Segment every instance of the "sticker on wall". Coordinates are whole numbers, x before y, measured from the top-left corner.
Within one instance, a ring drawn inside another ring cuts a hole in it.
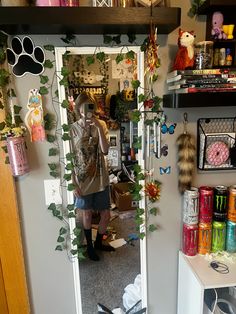
[[[28,73],[35,75],[41,74],[45,70],[43,65],[45,60],[45,55],[43,50],[40,46],[35,46],[31,38],[26,35],[22,40],[18,37],[14,37],[11,42],[11,48],[7,48],[7,59],[10,66],[11,64],[13,74],[18,77],[21,77]]]
[[[95,72],[94,71],[90,71],[86,69],[80,72],[74,72],[75,77],[81,79],[81,81],[85,84],[89,84],[91,85],[96,83],[102,81],[104,77],[103,75],[95,74]]]
[[[42,97],[39,92],[38,89],[31,89],[29,92],[27,108],[28,108],[28,111],[25,117],[25,123],[30,134],[32,142],[36,142],[45,140],[45,130],[43,124],[43,112],[42,101]]]
[[[159,167],[160,174],[162,175],[166,174],[170,174],[171,170],[171,166],[169,166],[165,168],[161,167]]]
[[[166,157],[168,154],[168,145],[166,144],[162,146],[161,149],[161,156],[162,156]]]
[[[161,130],[162,134],[170,133],[168,134],[174,134],[175,129],[176,125],[176,123],[172,124],[168,127],[166,123],[164,123],[163,125],[162,123]]]

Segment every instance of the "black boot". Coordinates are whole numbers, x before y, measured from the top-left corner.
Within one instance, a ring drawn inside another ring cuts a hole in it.
[[[90,259],[94,261],[98,261],[100,260],[98,255],[96,253],[93,246],[92,239],[92,230],[90,229],[84,229],[84,231],[87,243],[87,251],[89,259]]]
[[[97,249],[103,251],[115,251],[115,250],[112,246],[108,245],[106,245],[102,244],[102,242],[103,234],[101,234],[98,232],[97,231],[97,235],[94,245],[95,249]]]

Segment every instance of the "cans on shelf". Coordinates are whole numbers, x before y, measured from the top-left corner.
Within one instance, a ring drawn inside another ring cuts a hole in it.
[[[202,223],[210,223],[212,222],[213,212],[213,188],[208,186],[201,186],[199,189],[199,222]]]
[[[226,230],[226,251],[232,253],[236,253],[236,222],[233,222],[228,220],[227,223]]]
[[[194,225],[198,223],[199,215],[199,193],[197,188],[193,187],[189,188],[191,189],[185,191],[184,193],[183,208],[183,222],[186,224],[192,224]]]
[[[204,255],[211,252],[212,234],[212,223],[199,223],[199,227],[198,246],[198,253]]]
[[[213,220],[217,221],[222,222],[226,221],[227,216],[228,196],[228,189],[227,187],[222,185],[223,186],[216,186],[214,189],[214,193],[213,212]]]
[[[212,228],[212,245],[211,250],[213,253],[216,252],[224,251],[225,250],[226,234],[226,224],[225,222],[213,221]]]
[[[236,222],[236,185],[231,185],[229,189],[229,193],[228,210],[228,220],[233,221],[231,222]]]
[[[182,239],[182,249],[184,254],[188,256],[194,256],[197,254],[198,246],[198,224],[185,224],[184,222],[183,226]]]

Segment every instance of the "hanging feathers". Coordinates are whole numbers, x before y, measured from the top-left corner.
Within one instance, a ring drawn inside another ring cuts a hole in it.
[[[177,166],[178,164],[179,173],[178,188],[181,194],[184,193],[185,190],[190,188],[192,184],[193,173],[194,173],[196,150],[194,137],[188,133],[183,133],[177,138],[176,143],[178,147],[178,161]]]

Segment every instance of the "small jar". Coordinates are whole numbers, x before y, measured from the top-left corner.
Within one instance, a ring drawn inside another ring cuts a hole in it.
[[[220,48],[220,52],[219,63],[220,66],[224,66],[226,61],[226,52],[225,48]]]
[[[197,43],[195,46],[195,68],[198,69],[205,69],[212,68],[213,62],[213,42],[211,41],[204,41]]]

